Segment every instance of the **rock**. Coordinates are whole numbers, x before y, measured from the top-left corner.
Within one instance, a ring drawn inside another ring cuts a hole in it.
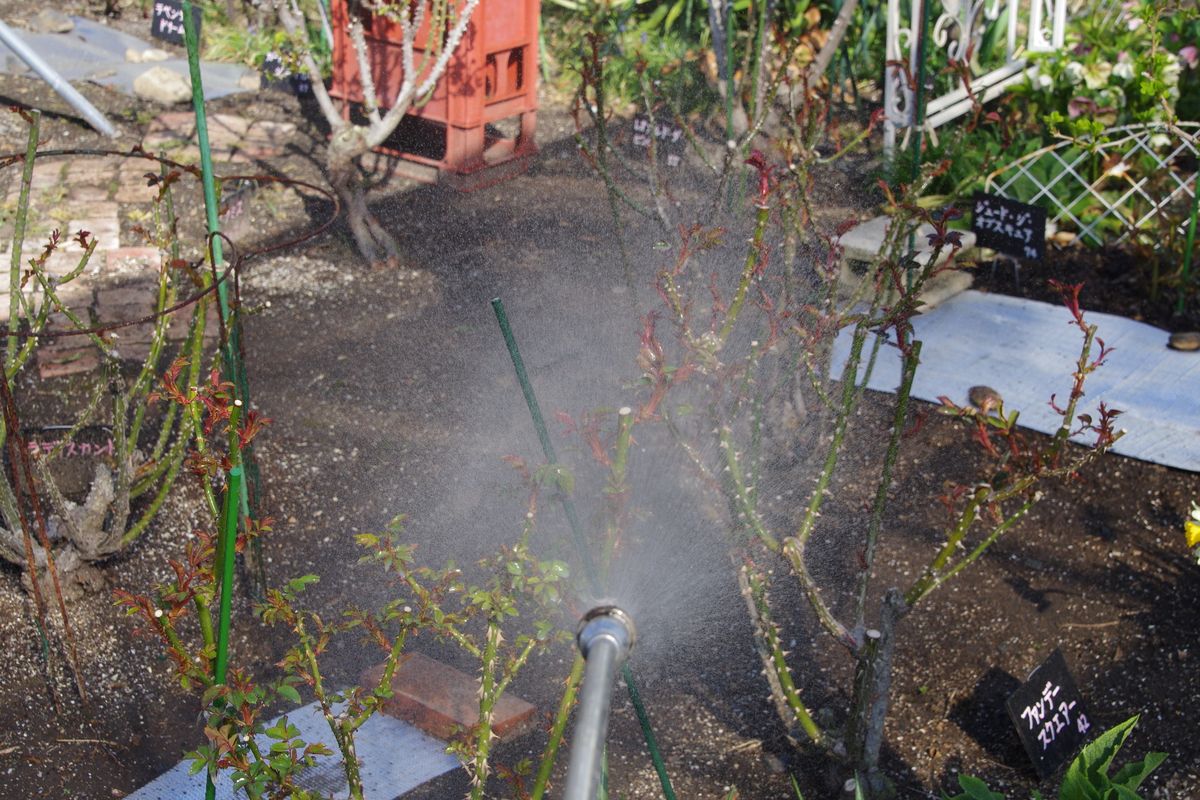
[[[162,66],[155,66],[142,73],[133,81],[134,94],[140,98],[167,105],[171,105],[187,101],[191,98],[191,88],[189,79]]]
[[[167,51],[156,48],[151,48],[145,50],[140,53],[140,58],[141,62],[162,62],[170,59],[171,55]]]
[[[238,83],[239,88],[250,90],[256,90],[260,88],[261,84],[261,75],[257,72],[246,72],[239,78]]]
[[[1193,351],[1200,350],[1200,332],[1178,332],[1170,335],[1168,342],[1168,346],[1173,349],[1181,351]]]
[[[40,33],[66,33],[72,31],[74,27],[73,21],[65,14],[59,11],[51,9],[43,9],[29,21],[30,30]]]
[[[1001,395],[994,389],[988,386],[983,385],[971,386],[968,392],[968,399],[971,404],[984,414],[989,414],[992,410],[1000,407],[1002,403]]]
[[[142,63],[142,51],[136,48],[127,48],[125,52],[125,61],[131,63]]]

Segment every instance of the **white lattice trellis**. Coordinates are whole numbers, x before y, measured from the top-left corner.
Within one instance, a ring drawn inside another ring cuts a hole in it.
[[[1075,239],[1094,244],[1123,241],[1139,230],[1146,230],[1154,219],[1170,209],[1186,210],[1195,191],[1200,123],[1184,122],[1173,125],[1158,123],[1112,128],[1088,146],[1067,140],[1035,151],[988,175],[984,190],[1046,208],[1048,221],[1075,234]],[[1118,235],[1105,237],[1105,231],[1120,230]],[[1179,225],[1187,223],[1181,213]]]
[[[917,40],[921,31],[921,2],[937,3],[931,10],[930,40],[926,48],[927,59],[933,48],[945,50],[949,59],[969,66],[971,70],[970,92],[960,80],[957,88],[928,100],[925,110],[924,128],[932,130],[967,113],[974,106],[973,98],[985,103],[1001,95],[1009,86],[1020,81],[1034,69],[1025,59],[1027,53],[1053,51],[1063,47],[1069,0],[888,0],[884,94],[885,117],[884,136],[885,155],[890,159],[894,151],[898,131],[912,130],[915,100],[912,84],[919,72]],[[980,45],[989,26],[1000,24],[1003,19],[1005,26],[1005,48],[1002,64],[980,63]]]

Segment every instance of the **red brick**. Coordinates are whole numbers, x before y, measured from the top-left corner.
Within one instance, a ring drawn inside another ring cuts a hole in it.
[[[114,196],[115,200],[122,203],[151,203],[158,197],[158,187],[149,185],[144,177],[140,176],[128,181],[122,181]]]
[[[148,127],[147,139],[153,134],[168,134],[180,138],[189,138],[195,131],[195,116],[193,112],[180,112],[165,112],[153,119]]]
[[[87,346],[53,351],[41,348],[38,351],[38,366],[40,378],[45,379],[93,371],[99,366],[99,357],[96,350],[92,345]]]
[[[105,252],[105,261],[106,273],[129,270],[146,272],[152,274],[151,270],[156,272],[160,265],[162,257],[157,247],[135,247],[131,246],[112,249]]]
[[[418,653],[403,655],[390,684],[394,695],[382,704],[381,709],[386,714],[405,720],[435,737],[447,740],[458,731],[474,727],[478,722],[479,679]],[[501,741],[511,740],[527,732],[534,722],[536,707],[519,698],[504,693],[497,703],[494,713],[493,731]],[[365,687],[374,687],[382,677],[384,665],[378,665],[363,673],[362,682]]]

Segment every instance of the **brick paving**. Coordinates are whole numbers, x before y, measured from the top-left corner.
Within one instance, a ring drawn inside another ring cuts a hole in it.
[[[140,158],[82,157],[39,159],[31,179],[30,212],[20,258],[25,263],[42,252],[52,230],[60,231],[60,244],[44,265],[49,276],[61,279],[78,268],[84,249],[73,239],[83,229],[97,239],[97,249],[80,274],[56,289],[59,297],[80,319],[102,323],[137,320],[154,313],[161,258],[159,250],[122,235],[122,218],[135,220],[151,210],[158,189],[147,184],[146,173],[155,171],[155,163]],[[209,118],[209,135],[215,161],[238,162],[280,155],[297,126],[216,113]],[[99,353],[85,336],[66,336],[44,341],[36,352],[39,375],[47,378],[92,371],[100,365]],[[142,147],[151,152],[160,151],[180,161],[198,161],[193,113],[168,111],[152,122]],[[15,165],[0,175],[5,184],[0,211],[0,267],[11,265],[15,213],[19,198],[21,169]],[[153,325],[146,322],[112,331],[108,337],[123,359],[143,359],[149,351]],[[178,340],[186,335],[190,310],[184,309],[168,324],[167,339]],[[0,278],[0,324],[6,324],[10,313],[10,280]],[[52,314],[46,330],[59,331],[70,329],[70,322],[61,314]],[[21,290],[28,302],[41,303],[42,292],[28,281]],[[215,309],[210,309],[205,338],[215,338],[217,328]]]
[[[479,720],[479,678],[415,652],[404,655],[393,676],[391,684],[393,695],[382,703],[381,709],[384,713],[404,720],[437,738],[448,740],[458,732],[476,727]],[[517,697],[506,693],[501,696],[493,710],[493,732],[500,741],[509,741],[526,733],[534,723],[536,707]],[[373,686],[383,677],[383,665],[377,665],[364,673],[361,686]]]
[[[282,154],[289,140],[297,129],[295,124],[262,120],[252,120],[234,115],[212,114],[207,120],[209,143],[214,159],[239,162],[276,157]],[[195,118],[191,112],[167,112],[152,121],[142,146],[149,152],[166,151],[171,158],[182,161],[198,161],[199,157],[195,134]]]

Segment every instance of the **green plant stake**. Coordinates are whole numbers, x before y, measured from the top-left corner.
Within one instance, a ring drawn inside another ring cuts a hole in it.
[[[240,515],[240,486],[243,468],[239,465],[230,469],[228,475],[229,482],[222,510],[222,527],[218,557],[221,587],[216,657],[214,671],[215,683],[225,683],[228,664],[228,646],[231,611],[234,557],[236,550],[236,538]]]
[[[498,296],[492,300],[491,304],[502,332],[546,459],[549,464],[553,465],[558,463],[540,408],[535,396],[521,357],[501,300]],[[622,672],[631,699],[666,800],[676,800],[649,718],[642,703],[627,662]],[[591,558],[572,500],[560,491],[560,500],[572,531],[573,537],[593,591],[599,592],[598,574]]]
[[[222,241],[219,235],[218,204],[207,125],[202,79],[199,62],[199,43],[189,0],[183,0],[182,5],[189,70],[196,121],[196,131],[201,163],[201,174],[212,265],[215,273],[224,261]],[[218,307],[222,325],[227,335],[227,340],[221,343],[225,377],[234,384],[238,398],[247,404],[249,400],[248,379],[241,353],[240,317],[231,318],[227,282],[221,279],[217,288]],[[241,483],[239,495],[246,515],[255,519],[258,505],[257,491],[260,484],[259,473],[251,445],[246,452],[246,470],[238,473]],[[256,538],[251,546],[254,550],[257,572],[256,578],[260,591],[266,587],[266,581],[260,543]],[[256,491],[252,498],[246,484],[248,477]]]
[[[529,379],[501,300],[497,296],[491,303],[513,364],[515,373],[521,388],[544,454],[548,464],[555,465],[559,463],[531,383]],[[573,534],[576,548],[580,556],[592,591],[599,592],[598,573],[584,537],[573,502],[568,496],[560,492],[560,500]]]
[[[219,571],[220,589],[219,615],[214,670],[214,684],[224,684],[227,678],[232,596],[237,532],[241,507],[240,490],[244,478],[242,467],[239,463],[228,471],[226,495],[223,503],[221,526],[216,565]],[[215,785],[210,772],[206,782],[206,800],[215,800]],[[232,417],[238,416],[236,407]],[[235,421],[231,416],[231,429]]]

